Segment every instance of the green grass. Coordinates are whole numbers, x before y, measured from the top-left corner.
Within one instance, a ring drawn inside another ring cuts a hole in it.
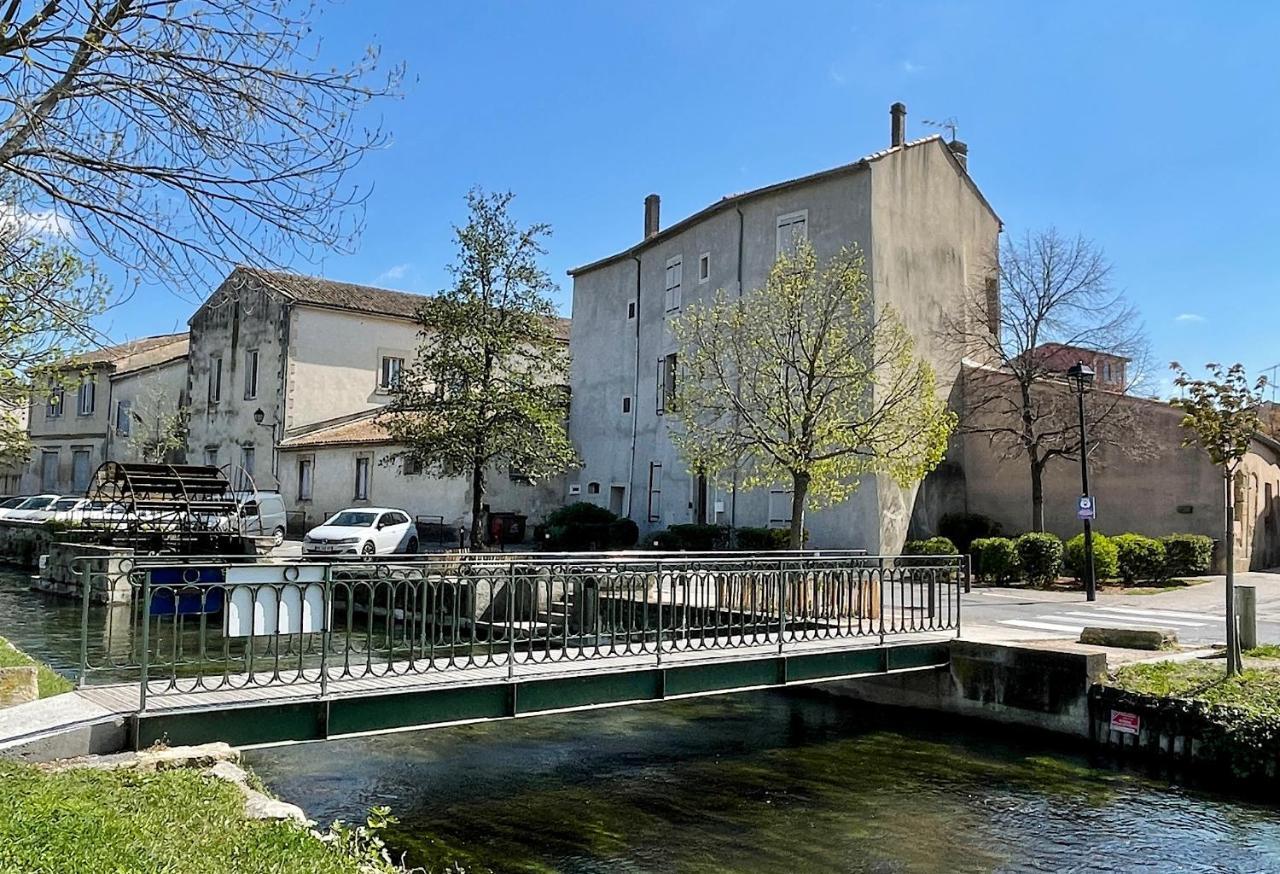
[[[243,819],[243,799],[235,786],[192,770],[174,770],[149,774],[78,769],[50,772],[15,763],[0,762],[0,872],[31,874],[71,872],[199,872],[203,874],[248,874],[357,874],[358,863],[330,849],[296,824],[254,822]]]
[[[74,687],[73,683],[46,665],[37,661],[15,647],[4,638],[0,636],[0,668],[29,666],[34,665],[37,669],[37,681],[40,699],[71,691]]]
[[[1115,674],[1113,685],[1132,691],[1153,696],[1189,699],[1242,708],[1251,716],[1280,717],[1280,670],[1247,668],[1235,677],[1227,678],[1222,660],[1204,661],[1198,660],[1145,663],[1122,666]],[[1280,647],[1270,647],[1279,651]]]
[[[1245,657],[1271,660],[1280,659],[1280,645],[1274,644],[1264,644],[1248,650],[1243,653]]]

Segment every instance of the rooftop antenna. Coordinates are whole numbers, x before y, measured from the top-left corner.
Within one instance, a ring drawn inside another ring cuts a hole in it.
[[[1268,382],[1271,392],[1271,402],[1276,404],[1277,396],[1277,375],[1280,374],[1280,363],[1267,368],[1263,368],[1262,372],[1269,374]]]
[[[957,139],[958,121],[955,117],[948,117],[939,121],[924,119],[923,124],[928,126],[947,130],[950,134],[950,138],[953,142]]]

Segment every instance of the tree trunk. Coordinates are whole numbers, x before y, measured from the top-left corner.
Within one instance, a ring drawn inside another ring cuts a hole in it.
[[[807,495],[811,478],[808,473],[793,472],[793,494],[790,531],[790,549],[802,549],[804,545],[803,533],[804,529],[804,518]]]
[[[478,461],[473,464],[471,476],[472,517],[471,521],[470,538],[471,550],[479,550],[485,542],[483,534],[483,522],[481,516],[484,492],[484,464]]]
[[[1235,606],[1234,577],[1234,478],[1230,469],[1224,467],[1225,517],[1224,541],[1226,570],[1225,583],[1225,611],[1227,651],[1226,656],[1226,671],[1229,676],[1240,673],[1242,663]]]
[[[1033,457],[1030,465],[1031,483],[1031,531],[1041,532],[1044,530],[1044,509],[1043,464],[1037,459]]]

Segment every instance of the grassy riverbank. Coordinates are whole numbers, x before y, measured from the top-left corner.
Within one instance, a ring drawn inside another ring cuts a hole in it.
[[[1223,660],[1200,660],[1152,662],[1123,666],[1115,674],[1113,685],[1132,692],[1163,698],[1175,698],[1202,702],[1206,704],[1240,708],[1248,717],[1280,718],[1280,647],[1269,645],[1245,652],[1245,668],[1238,676],[1227,678]]]
[[[72,690],[74,686],[72,682],[59,674],[48,666],[34,659],[15,647],[4,638],[0,636],[0,668],[32,666],[37,667],[37,680],[40,698],[45,698]]]
[[[52,772],[14,763],[0,762],[0,872],[34,874],[72,872],[199,872],[203,874],[248,874],[357,874],[378,868],[362,868],[358,860],[324,843],[296,823],[247,821],[241,792],[231,784],[193,770],[176,769],[154,773],[73,769]]]

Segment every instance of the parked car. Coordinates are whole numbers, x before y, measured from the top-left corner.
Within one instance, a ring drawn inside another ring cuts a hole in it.
[[[15,509],[31,496],[13,496],[0,501],[0,518],[3,518],[6,511]]]
[[[11,521],[17,520],[38,521],[40,513],[46,510],[62,496],[46,494],[28,497],[23,500],[13,508],[0,511],[0,519]]]
[[[77,526],[100,526],[104,524],[112,524],[123,523],[130,515],[127,507],[121,503],[78,497],[63,497],[45,510],[41,511],[38,520],[66,523]]]
[[[306,534],[303,541],[303,554],[310,555],[358,554],[363,555],[417,553],[419,545],[415,526],[406,512],[390,508],[350,508],[341,511]]]
[[[277,492],[259,491],[255,493],[237,493],[237,498],[240,502],[240,531],[247,536],[272,536],[276,546],[280,545],[285,538],[287,525],[285,504],[281,495]]]

